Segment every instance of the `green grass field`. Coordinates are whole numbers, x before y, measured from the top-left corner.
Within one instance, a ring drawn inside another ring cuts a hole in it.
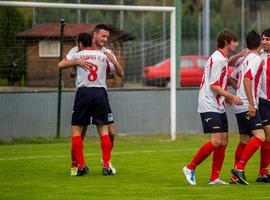
[[[70,159],[69,155],[70,151],[70,140],[66,138],[58,140],[54,139],[46,139],[27,141],[21,141],[14,144],[0,144],[0,199],[73,199],[113,200],[124,199],[161,199],[165,200],[194,199],[255,199],[270,199],[270,184],[263,184],[255,183],[255,179],[258,171],[259,161],[258,153],[248,162],[246,173],[247,177],[250,182],[249,186],[239,185],[235,185],[223,186],[219,185],[209,186],[208,183],[211,167],[211,158],[209,158],[197,168],[196,174],[197,186],[191,186],[187,184],[182,173],[183,166],[189,161],[200,146],[207,141],[208,136],[198,135],[177,135],[177,141],[169,141],[169,135],[162,135],[126,136],[117,136],[115,146],[112,157],[114,166],[117,168],[117,175],[109,177],[105,177],[101,175],[101,166],[100,162],[101,154],[99,145],[99,141],[97,137],[88,137],[85,142],[85,149],[86,159],[90,169],[90,174],[83,177],[73,177],[69,176]],[[231,134],[221,178],[228,181],[230,176],[230,170],[233,164],[233,155],[238,139],[238,134]]]

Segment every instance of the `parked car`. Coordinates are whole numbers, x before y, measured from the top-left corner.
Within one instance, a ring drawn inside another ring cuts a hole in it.
[[[204,70],[204,67],[207,62],[209,56],[189,55],[187,56],[181,56],[180,59],[180,76],[181,86],[200,86],[200,85]],[[144,84],[148,86],[159,86],[164,87],[169,85],[170,83],[170,59],[167,59],[153,66],[148,66],[144,68]],[[229,67],[229,73],[231,73],[233,69],[232,67]]]

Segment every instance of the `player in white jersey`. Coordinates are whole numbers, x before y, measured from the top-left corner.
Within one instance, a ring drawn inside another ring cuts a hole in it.
[[[235,167],[231,170],[234,177],[230,178],[234,183],[249,184],[245,177],[244,170],[247,162],[261,145],[265,139],[264,130],[263,132],[261,118],[258,111],[258,104],[260,89],[260,85],[262,70],[262,60],[259,55],[260,49],[260,35],[254,31],[252,31],[247,34],[246,38],[247,48],[251,51],[243,58],[239,58],[241,59],[240,64],[235,70],[232,74],[232,82],[237,80],[237,96],[241,98],[243,103],[242,105],[234,105],[233,107],[236,116],[239,129],[240,141],[236,150],[235,161]],[[243,145],[245,146],[242,149],[238,149]]]
[[[260,55],[263,60],[264,65],[263,66],[262,80],[261,85],[261,89],[259,103],[259,112],[261,116],[263,125],[264,132],[266,137],[264,142],[261,147],[260,158],[260,166],[259,175],[255,182],[257,182],[270,183],[270,176],[268,170],[269,165],[270,161],[270,28],[268,28],[263,31],[261,35],[261,42],[262,50]]]
[[[91,46],[91,37],[88,33],[79,34],[78,41],[82,50],[74,54],[70,60],[63,60],[59,63],[59,67],[68,67],[76,65],[81,67],[77,67],[77,74],[76,85],[77,89],[73,112],[72,119],[72,143],[74,143],[74,148],[72,147],[72,152],[75,154],[78,153],[78,155],[74,157],[79,161],[79,169],[76,175],[84,175],[85,173],[82,167],[85,162],[83,162],[84,158],[80,158],[82,153],[77,152],[76,145],[80,147],[78,149],[82,149],[82,141],[81,134],[84,127],[90,124],[90,117],[92,117],[92,123],[96,124],[101,140],[102,155],[104,163],[103,174],[106,175],[111,175],[112,171],[109,166],[109,162],[111,153],[111,142],[108,133],[108,125],[112,120],[112,114],[108,112],[110,108],[106,88],[106,70],[108,66],[113,64],[115,67],[116,74],[121,77],[123,76],[123,69],[110,53],[94,50]],[[95,28],[94,34],[97,40],[103,43],[107,42],[109,35],[109,30],[105,24]],[[86,39],[81,35],[87,36],[86,47],[83,42]],[[74,137],[78,140],[73,142]],[[80,36],[84,39],[83,41]]]
[[[226,91],[227,87],[228,65],[228,60],[227,58],[228,54],[236,49],[238,45],[238,37],[236,33],[229,29],[224,29],[217,35],[217,45],[218,49],[211,55],[205,67],[198,99],[198,112],[200,112],[204,133],[211,133],[211,140],[202,146],[189,164],[182,169],[189,184],[196,185],[195,176],[195,168],[213,152],[212,173],[209,182],[210,185],[217,184],[229,184],[220,179],[219,175],[222,167],[225,155],[225,151],[228,141],[228,126],[227,117],[225,111],[225,98],[230,102],[236,104],[241,104],[241,99]]]
[[[112,147],[113,149],[116,132],[115,124],[113,120],[108,124],[108,125],[110,140],[111,138]],[[67,59],[71,59],[74,54],[79,52],[80,50],[78,44],[76,45],[78,46],[73,47],[67,54],[64,59],[67,60]],[[114,65],[110,65],[112,64],[108,65],[106,70],[107,74],[107,79],[108,77],[110,78],[114,75],[115,71]],[[76,175],[76,172],[78,168],[78,163],[75,158],[74,158],[72,162],[71,171],[71,175]],[[77,67],[75,66],[73,66],[71,71],[70,74],[71,78],[75,78],[75,82],[76,84],[77,76]],[[81,134],[82,140],[83,140],[86,134],[88,126],[84,126]],[[107,49],[106,47],[102,47],[101,51],[105,51],[113,55],[114,59],[116,59],[115,55],[113,54],[111,50]],[[109,164],[113,174],[116,174],[116,170],[114,166],[113,166],[111,162],[109,162]],[[112,113],[111,108],[109,108],[109,113]],[[101,162],[103,165],[103,161],[101,158]],[[95,43],[95,41],[92,41],[92,43]],[[84,66],[87,67],[87,64]]]

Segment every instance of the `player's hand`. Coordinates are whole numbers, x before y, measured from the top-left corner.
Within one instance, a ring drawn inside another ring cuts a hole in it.
[[[89,66],[89,62],[88,62],[85,60],[81,60],[83,59],[79,60],[76,60],[76,65],[80,66],[80,67],[86,71],[90,71]]]
[[[241,50],[239,54],[241,56],[239,57],[244,57],[248,55],[251,51],[247,48],[246,48],[242,50]]]
[[[253,118],[255,116],[256,112],[256,110],[253,104],[249,104],[249,110],[247,114],[248,117]]]
[[[117,62],[117,61],[112,54],[106,51],[103,51],[103,52],[107,57],[109,61],[115,65],[119,64]]]
[[[229,100],[230,102],[236,105],[242,105],[243,103],[241,99],[242,98],[237,97],[239,96],[232,95],[230,99]]]

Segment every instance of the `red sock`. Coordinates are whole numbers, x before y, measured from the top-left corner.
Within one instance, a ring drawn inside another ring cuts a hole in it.
[[[222,168],[223,163],[225,156],[225,154],[226,146],[224,146],[222,145],[214,149],[213,156],[212,171],[210,181],[213,181],[217,179],[218,177],[219,179],[219,175]]]
[[[102,155],[104,167],[110,168],[109,167],[109,163],[111,156],[111,147],[112,145],[109,135],[105,135],[101,136],[101,143]]]
[[[234,156],[235,159],[234,166],[240,161],[241,157],[246,145],[245,143],[239,142],[235,152],[235,158]]]
[[[244,170],[245,166],[248,161],[252,156],[259,148],[262,145],[263,141],[257,137],[253,137],[246,145],[246,146],[242,154],[241,158],[237,164],[236,163],[236,168],[239,170]]]
[[[270,161],[270,141],[267,141],[263,142],[263,143],[261,147],[260,162],[260,170],[259,175],[264,175],[268,174],[268,168]]]
[[[78,167],[78,160],[77,159],[74,151],[72,147],[71,152],[72,163],[71,167]]]
[[[202,161],[208,157],[215,148],[211,141],[209,141],[209,142],[203,145],[193,158],[191,162],[187,165],[187,169],[188,168],[192,170],[195,170],[197,165],[199,165]]]
[[[77,160],[79,164],[79,168],[82,169],[85,165],[84,154],[83,149],[83,147],[84,149],[83,144],[81,136],[72,136],[72,152],[74,152],[75,157]]]

